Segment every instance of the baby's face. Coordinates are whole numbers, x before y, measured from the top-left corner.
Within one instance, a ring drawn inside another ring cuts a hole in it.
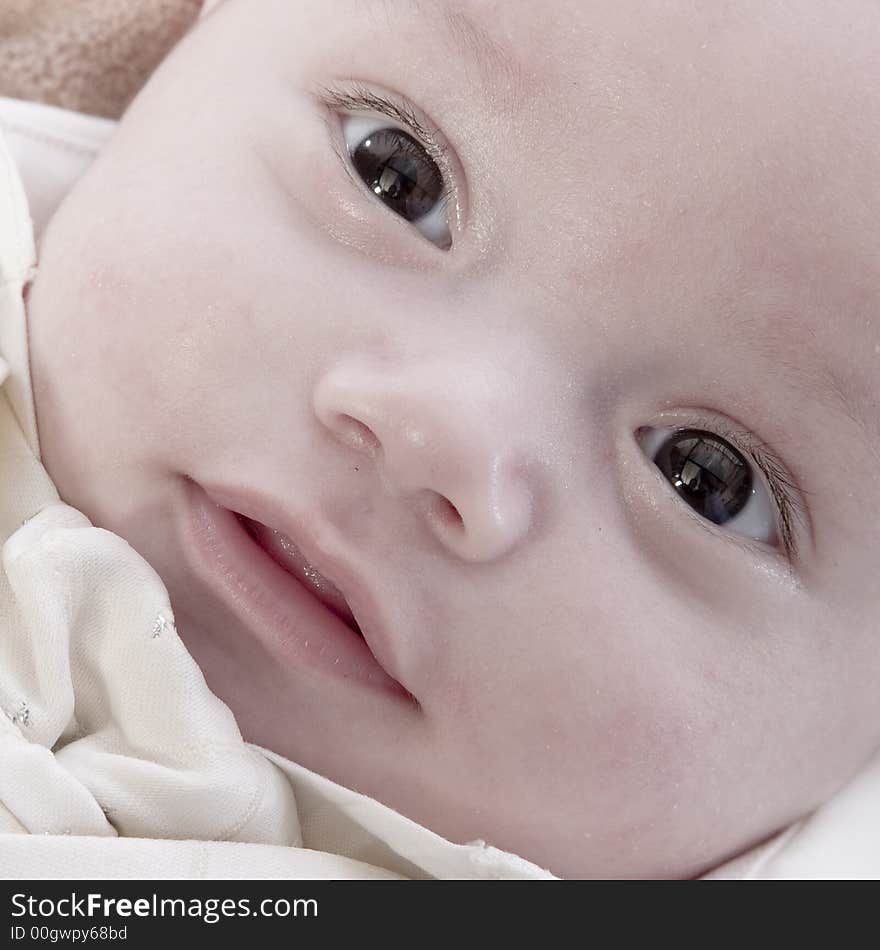
[[[228,0],[173,52],[125,117],[116,137],[55,218],[41,250],[41,270],[29,298],[32,368],[44,460],[64,499],[130,541],[168,584],[180,634],[249,739],[381,800],[455,841],[481,837],[565,875],[694,875],[775,831],[833,794],[880,742],[880,543],[880,408],[880,123],[875,56],[880,26],[875,3],[813,4],[807,17],[778,2],[548,4],[395,0]],[[228,554],[199,555],[190,529],[196,485],[260,498],[369,590],[382,620],[366,635],[388,673],[299,620],[248,592],[227,596]]]

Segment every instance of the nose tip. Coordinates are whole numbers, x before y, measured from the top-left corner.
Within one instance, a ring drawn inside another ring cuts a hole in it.
[[[398,365],[350,359],[336,364],[317,382],[312,396],[315,415],[339,442],[371,458],[388,494],[416,498],[415,506],[436,538],[454,555],[469,562],[496,559],[515,547],[529,531],[532,515],[532,492],[522,473],[521,452],[515,454],[515,434],[507,420],[515,416],[502,393],[504,386],[487,384],[484,374],[473,378],[442,365]]]

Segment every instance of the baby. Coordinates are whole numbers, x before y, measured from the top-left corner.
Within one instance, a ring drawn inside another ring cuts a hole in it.
[[[166,584],[178,635],[247,741],[379,802],[454,843],[482,839],[564,877],[696,877],[806,817],[864,769],[880,745],[880,188],[880,12],[874,2],[554,3],[543,6],[475,0],[225,0],[163,62],[48,226],[27,298],[28,349],[41,459],[62,500],[130,544]]]

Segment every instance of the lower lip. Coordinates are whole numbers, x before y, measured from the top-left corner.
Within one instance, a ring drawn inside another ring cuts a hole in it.
[[[399,694],[407,692],[378,663],[363,639],[299,581],[274,560],[253,538],[234,512],[215,504],[201,487],[189,480],[189,518],[185,541],[199,572],[252,633],[274,656],[280,653],[286,665],[307,668],[334,677],[365,684],[384,692]]]

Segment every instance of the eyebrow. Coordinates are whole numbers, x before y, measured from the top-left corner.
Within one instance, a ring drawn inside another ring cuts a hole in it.
[[[831,409],[837,418],[855,424],[864,437],[866,446],[880,463],[880,395],[871,381],[850,373],[845,374],[829,364],[815,333],[782,313],[776,312],[769,320],[766,315],[743,317],[731,320],[730,325],[733,330],[741,332],[750,344],[742,350],[757,357],[766,368],[768,373],[781,378],[791,391],[811,397]],[[731,336],[730,344],[736,347],[736,340]]]
[[[863,388],[849,376],[843,376],[827,368],[824,375],[824,389],[843,414],[860,427],[876,459],[880,462],[880,398],[869,389]]]
[[[850,375],[845,375],[820,362],[819,368],[814,378],[804,380],[802,388],[819,394],[819,398],[827,401],[835,411],[856,425],[861,431],[866,443],[876,460],[880,463],[880,397],[871,389],[870,385]]]
[[[509,47],[505,45],[478,23],[467,9],[449,0],[364,0],[368,8],[383,8],[389,32],[394,32],[395,18],[405,13],[422,15],[430,21],[426,33],[435,27],[445,51],[451,53],[466,67],[467,79],[473,80],[475,74],[480,90],[486,99],[500,111],[512,114],[529,98],[535,79]],[[465,85],[475,85],[472,81]]]

